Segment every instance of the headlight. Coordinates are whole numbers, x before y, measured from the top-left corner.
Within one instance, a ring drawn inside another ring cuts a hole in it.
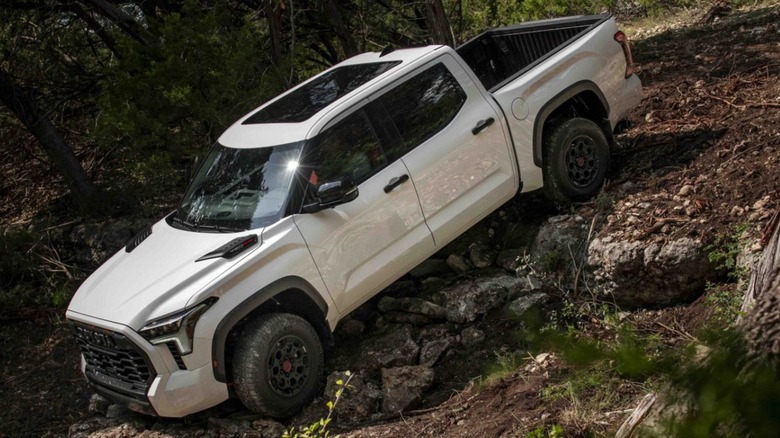
[[[211,297],[199,305],[156,321],[149,322],[144,327],[140,329],[139,334],[148,340],[154,345],[170,342],[174,342],[183,356],[192,353],[192,342],[196,323],[200,317],[217,299]]]

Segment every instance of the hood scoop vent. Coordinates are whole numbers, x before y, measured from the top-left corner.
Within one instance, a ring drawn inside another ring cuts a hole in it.
[[[153,227],[149,226],[129,240],[126,245],[125,249],[127,253],[131,252],[146,239],[152,234],[152,228]]]
[[[218,248],[204,255],[196,260],[196,262],[217,258],[221,258],[230,259],[252,246],[258,243],[258,236],[253,234],[248,236],[240,237],[232,240]]]

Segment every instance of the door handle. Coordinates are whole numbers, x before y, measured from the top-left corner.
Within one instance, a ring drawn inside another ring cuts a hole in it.
[[[495,121],[493,117],[489,117],[489,118],[482,120],[478,121],[476,125],[472,130],[472,135],[476,135],[483,130],[494,123],[494,121]]]
[[[404,175],[393,177],[389,182],[384,188],[384,192],[387,193],[391,192],[393,190],[400,185],[405,182],[409,179],[409,175],[408,174],[404,174]]]

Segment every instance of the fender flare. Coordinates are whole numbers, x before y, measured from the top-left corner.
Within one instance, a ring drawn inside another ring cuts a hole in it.
[[[566,88],[542,106],[534,122],[533,143],[533,160],[535,165],[541,168],[543,163],[543,127],[549,116],[562,105],[572,98],[583,92],[588,91],[593,92],[601,103],[608,116],[609,112],[609,104],[604,95],[597,84],[589,80],[583,80],[573,84]]]
[[[313,286],[305,280],[299,277],[287,277],[275,281],[250,296],[230,311],[217,325],[212,342],[212,366],[215,379],[220,382],[227,383],[227,374],[225,353],[228,335],[239,322],[264,304],[274,299],[274,297],[288,290],[295,290],[302,291],[318,308],[321,312],[322,320],[318,323],[312,320],[315,330],[320,334],[324,329],[330,337],[330,328],[326,320],[328,305]]]

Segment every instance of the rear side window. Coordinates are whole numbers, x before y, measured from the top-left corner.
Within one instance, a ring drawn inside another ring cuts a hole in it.
[[[391,160],[397,159],[407,151],[415,147],[434,135],[446,126],[455,116],[461,108],[466,100],[466,94],[452,75],[442,63],[439,63],[418,74],[382,96],[378,100],[383,104],[397,128],[403,141],[403,148],[396,148],[388,153]]]
[[[349,175],[356,183],[360,183],[386,165],[387,161],[381,147],[379,138],[374,131],[365,111],[361,109],[357,111],[319,135],[315,141],[314,152],[314,166],[313,171],[309,178],[310,183],[317,185]]]

